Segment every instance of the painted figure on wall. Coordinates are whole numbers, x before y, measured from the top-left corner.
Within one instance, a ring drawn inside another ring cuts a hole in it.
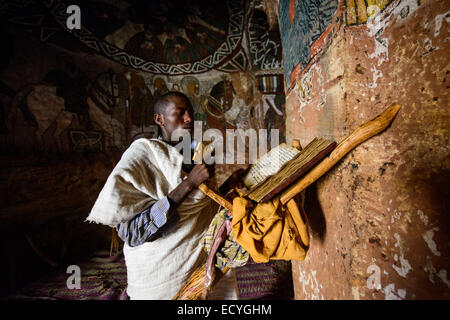
[[[227,80],[223,80],[213,86],[207,98],[207,101],[203,105],[207,120],[207,126],[210,128],[215,128],[221,130],[224,134],[226,129],[232,129],[236,127],[231,123],[230,119],[232,118],[236,119],[237,113],[233,118],[231,114],[230,116],[230,111],[233,107],[234,89],[231,81]],[[227,111],[229,116],[227,118],[226,116]]]
[[[8,68],[13,52],[13,39],[0,25],[0,38],[3,39],[2,45],[2,49],[0,52],[0,73]],[[7,108],[9,103],[4,103],[2,98],[0,100],[0,134],[6,134],[10,131],[8,129],[7,118],[11,108]],[[20,110],[23,116],[25,122],[31,125],[36,125],[36,121],[25,103],[21,102],[17,106]],[[10,85],[4,81],[0,79],[0,94],[5,97],[11,100],[15,97],[16,93],[14,89],[10,87]]]
[[[205,57],[213,53],[222,42],[224,40],[225,32],[221,30],[213,29],[209,28],[197,23],[188,22],[185,28],[186,29],[186,33],[195,49],[199,53],[200,57]]]
[[[199,60],[200,56],[189,41],[186,38],[184,30],[181,28],[176,28],[176,26],[169,23],[165,26],[165,30],[166,38],[163,49],[163,54],[164,62],[170,64],[177,64],[190,62]]]
[[[99,73],[91,84],[89,92],[89,97],[101,110],[107,114],[113,115],[120,100],[120,89],[126,86],[126,79],[113,71],[112,69],[107,70],[107,71]]]
[[[109,71],[102,73],[93,81],[88,78],[72,61],[66,61],[63,69],[57,68],[49,71],[40,83],[26,85],[19,90],[12,101],[8,122],[12,129],[11,135],[13,144],[20,148],[23,143],[27,143],[18,130],[22,125],[18,122],[25,120],[19,105],[25,105],[35,120],[35,124],[30,125],[35,128],[36,144],[36,150],[53,150],[61,152],[71,151],[99,151],[107,147],[121,147],[124,141],[124,125],[113,117],[113,109],[118,100],[117,82],[105,84],[103,75],[112,80],[118,78]],[[63,135],[64,131],[68,135]]]
[[[363,24],[365,23],[379,13],[385,10],[388,5],[394,1],[392,0],[388,0],[372,2],[368,1],[352,1],[346,0],[346,19],[347,25],[352,25]],[[424,2],[424,0],[417,0],[417,4],[420,4]]]
[[[166,83],[164,79],[160,77],[158,77],[154,79],[153,84],[154,89],[153,96],[155,101],[161,96],[167,92],[169,91]]]
[[[285,120],[286,122],[285,113],[285,98],[284,94],[277,94],[272,101],[268,100],[266,102],[268,103],[269,107],[266,112],[264,119],[264,124],[269,133],[273,129],[279,129],[279,142],[281,143],[285,142]]]
[[[138,75],[133,74],[131,78],[130,91],[130,112],[131,124],[137,127],[142,129],[147,126],[154,124],[153,117],[153,105],[154,101],[153,96],[151,92],[145,84],[145,81],[143,77]]]
[[[248,26],[249,42],[251,56],[253,68],[257,70],[264,70],[277,69],[281,68],[282,55],[280,34],[276,25],[273,29],[270,29],[265,11],[257,10],[253,10],[250,17]]]
[[[208,2],[196,0],[192,1],[180,0],[162,3],[156,2],[133,2],[122,14],[122,18],[126,21],[120,27],[104,37],[130,54],[152,62],[171,64],[189,63],[200,60],[214,53],[225,40],[228,30],[228,10],[226,2]],[[125,46],[121,45],[124,41],[116,38],[119,34],[125,41]],[[140,25],[144,25],[144,30],[136,32]],[[93,27],[94,35],[97,28]]]
[[[134,36],[129,39],[124,48],[124,50],[131,54],[141,58],[147,60],[158,62],[163,62],[163,46],[161,41],[157,36],[153,26],[147,23],[144,27],[144,31],[136,33]]]
[[[187,96],[189,98],[194,109],[194,120],[201,121],[205,124],[207,119],[206,114],[202,105],[204,103],[205,97],[200,94],[200,85],[199,81],[196,77],[192,76],[185,76],[181,81],[181,89]]]
[[[74,114],[78,117],[79,122],[86,127],[91,127],[91,120],[89,114],[89,106],[87,102],[89,88],[90,84],[88,78],[81,74],[80,70],[72,62],[67,62],[65,70],[56,69],[48,72],[43,81],[44,84],[56,87],[56,96],[63,98],[65,110]]]

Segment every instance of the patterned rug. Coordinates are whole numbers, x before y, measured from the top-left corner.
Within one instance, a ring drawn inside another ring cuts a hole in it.
[[[69,289],[67,283],[73,272],[67,273],[67,269],[56,271],[43,278],[24,287],[14,294],[8,296],[5,300],[127,300],[126,283],[127,278],[124,257],[121,252],[116,256],[109,257],[109,251],[99,251],[82,263],[78,264],[81,272],[80,289]],[[245,266],[236,268],[236,274],[240,300],[293,299],[294,295],[292,282],[291,265],[290,261],[272,261],[268,263],[256,263],[250,259]]]
[[[68,289],[67,282],[74,283],[68,278],[75,274],[73,271],[61,270],[56,271],[41,279],[26,286],[14,294],[7,297],[6,300],[15,300],[19,299],[32,300],[125,300],[127,296],[125,291],[126,287],[127,278],[124,257],[121,253],[115,256],[109,257],[109,251],[98,251],[90,258],[78,265],[80,269],[81,273],[80,289]]]
[[[289,261],[276,260],[265,263],[256,263],[250,258],[246,265],[236,268],[236,274],[240,298],[240,300],[289,300],[294,299],[294,293],[291,268],[291,262]]]

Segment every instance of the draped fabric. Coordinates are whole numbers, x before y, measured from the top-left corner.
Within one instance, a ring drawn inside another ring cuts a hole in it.
[[[249,252],[253,260],[258,263],[267,262],[270,260],[304,260],[309,246],[309,239],[306,227],[306,218],[300,206],[300,197],[296,197],[284,206],[280,202],[278,197],[268,202],[255,204],[253,202],[242,197],[236,197],[233,202],[233,210],[232,229],[236,240],[245,250]]]
[[[131,299],[171,299],[183,285],[193,271],[206,260],[206,255],[203,250],[200,242],[217,210],[217,205],[198,189],[191,192],[177,208],[180,219],[173,230],[164,236],[135,247],[130,247],[125,244],[123,249],[127,270],[128,287],[127,292]],[[182,169],[183,156],[172,146],[162,141],[154,139],[138,139],[125,151],[121,159],[108,178],[87,220],[115,227],[119,223],[128,221],[151,204],[164,197],[179,185],[187,175]]]

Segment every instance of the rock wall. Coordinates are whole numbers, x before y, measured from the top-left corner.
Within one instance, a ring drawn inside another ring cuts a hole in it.
[[[333,139],[339,143],[358,126],[373,118],[394,102],[401,104],[402,108],[388,129],[357,147],[345,157],[331,170],[306,191],[306,208],[310,226],[311,242],[306,261],[292,263],[296,299],[448,299],[450,294],[449,267],[449,172],[450,168],[449,145],[450,140],[449,77],[449,41],[450,3],[446,1],[352,1],[321,1],[324,6],[332,7],[337,4],[322,32],[309,47],[309,57],[303,54],[297,67],[285,70],[285,74],[290,83],[287,88],[286,121],[288,139],[299,138],[304,146],[316,136]],[[295,29],[297,16],[308,2],[290,1],[290,6],[278,6],[283,45],[285,34],[282,27]],[[311,18],[310,25],[320,25],[321,19],[319,15]],[[284,46],[283,59],[294,60],[287,51]]]

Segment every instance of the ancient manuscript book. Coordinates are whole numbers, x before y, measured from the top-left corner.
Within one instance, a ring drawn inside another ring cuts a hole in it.
[[[320,138],[316,138],[300,151],[284,143],[274,148],[264,155],[254,164],[249,167],[243,178],[244,183],[248,190],[245,195],[252,200],[259,202],[264,202],[271,199],[304,174],[331,151],[335,148],[336,142]]]

